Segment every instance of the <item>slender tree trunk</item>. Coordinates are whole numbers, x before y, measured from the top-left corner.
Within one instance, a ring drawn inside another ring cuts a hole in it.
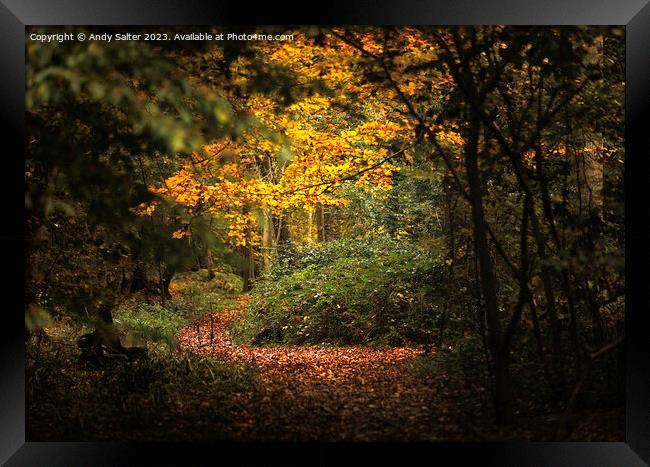
[[[449,244],[449,248],[448,259],[449,263],[448,268],[448,276],[449,286],[451,286],[455,264],[455,255],[456,251],[455,236],[455,226],[453,220],[453,214],[451,198],[452,197],[451,186],[451,181],[448,174],[445,174],[442,182],[445,196],[445,215],[447,222],[447,228]],[[439,320],[438,327],[439,331],[438,336],[437,343],[438,347],[442,346],[445,328],[451,304],[449,300],[445,300],[444,307]]]
[[[547,255],[545,241],[535,207],[532,194],[526,173],[521,163],[520,159],[513,158],[512,162],[515,173],[522,189],[530,201],[526,204],[534,239],[537,247],[537,252],[542,263],[540,275],[544,286],[544,294],[546,301],[546,305],[550,321],[551,337],[551,357],[553,378],[552,387],[555,391],[554,398],[559,399],[566,391],[566,381],[563,369],[560,363],[561,351],[561,345],[560,324],[558,318],[554,289],[551,270],[547,263]]]
[[[254,253],[251,236],[250,227],[247,230],[246,240],[246,244],[243,248],[243,254],[245,259],[245,263],[242,271],[243,285],[243,291],[248,292],[251,290],[253,282],[255,278],[255,268]]]
[[[264,269],[268,269],[271,264],[271,253],[275,246],[275,235],[273,219],[270,209],[266,206],[263,206],[263,212],[264,220],[262,238],[262,251],[263,265]]]
[[[577,158],[577,176],[581,181],[580,185],[582,189],[580,193],[580,205],[586,207],[587,213],[602,217],[603,209],[603,197],[602,193],[603,189],[603,165],[598,159],[598,153],[599,149],[596,144],[590,143],[585,149],[581,157]]]
[[[548,183],[543,167],[543,161],[540,137],[538,132],[538,141],[535,153],[536,171],[540,184],[540,188],[542,200],[543,210],[555,247],[556,251],[562,250],[563,246],[556,229]],[[570,270],[566,267],[562,267],[561,272],[562,286],[568,304],[570,317],[570,323],[569,330],[572,343],[574,347],[574,352],[577,359],[581,360],[581,352],[578,340],[576,314],[573,293],[573,288],[570,281]]]
[[[167,300],[172,300],[172,297],[169,288],[175,272],[168,267],[166,267],[163,272],[162,279],[162,294]]]
[[[161,297],[161,303],[164,308],[166,305],[166,299],[167,299],[165,291],[164,283],[164,279],[162,269],[162,264],[159,260],[158,265],[159,285]]]
[[[208,245],[206,249],[206,266],[208,270],[208,281],[212,280],[215,276],[214,267],[214,260],[212,252],[212,250],[209,245]]]
[[[313,243],[314,237],[314,232],[313,234],[314,226],[314,215],[315,211],[313,207],[308,205],[307,210],[307,228],[306,237],[307,243]]]
[[[588,140],[582,156],[579,160],[579,170],[577,176],[582,177],[584,189],[582,193],[583,197],[581,204],[587,207],[589,215],[597,216],[602,219],[603,213],[603,196],[604,168],[602,163],[599,159],[602,143],[602,134],[596,133]],[[595,41],[587,56],[593,64],[599,66],[602,75],[604,56],[604,40],[603,36],[599,36]]]
[[[509,358],[502,351],[502,334],[496,292],[496,284],[494,267],[489,249],[483,203],[483,187],[480,177],[478,162],[478,148],[480,129],[480,120],[474,111],[470,111],[468,137],[465,147],[465,158],[474,231],[474,238],[479,265],[479,273],[485,312],[488,336],[488,343],[492,354],[494,371],[494,398],[497,423],[504,424],[512,423],[514,418],[511,382],[509,371]]]
[[[285,213],[279,218],[278,223],[277,244],[284,243],[290,239],[291,235],[288,222],[289,218]]]
[[[323,204],[319,203],[316,209],[316,217],[317,237],[319,242],[325,242],[325,210]]]

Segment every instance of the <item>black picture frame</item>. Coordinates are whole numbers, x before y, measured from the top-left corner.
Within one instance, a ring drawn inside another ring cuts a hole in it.
[[[8,466],[37,465],[58,466],[93,465],[177,464],[196,465],[226,462],[226,452],[237,454],[239,463],[252,460],[253,456],[267,461],[274,455],[282,454],[285,461],[325,463],[342,454],[379,452],[387,460],[392,457],[403,463],[413,456],[425,454],[424,461],[455,465],[470,464],[509,466],[641,466],[650,464],[650,341],[647,337],[650,310],[645,266],[649,257],[646,194],[648,153],[645,137],[650,106],[650,0],[539,0],[524,2],[513,0],[458,0],[436,1],[402,0],[398,2],[350,0],[340,4],[328,2],[308,13],[304,4],[284,7],[274,1],[265,3],[132,0],[66,0],[55,2],[44,0],[0,0],[0,62],[2,66],[0,81],[4,157],[2,161],[3,176],[0,186],[3,219],[0,237],[6,259],[2,298],[17,297],[23,287],[24,249],[23,153],[24,149],[25,25],[134,25],[341,24],[442,25],[465,24],[513,24],[526,25],[613,24],[626,26],[626,215],[626,441],[617,443],[546,443],[374,445],[308,445],[315,453],[305,457],[302,445],[219,445],[92,443],[25,443],[24,325],[19,303],[5,306],[0,327],[0,461]],[[195,456],[203,456],[202,463]]]

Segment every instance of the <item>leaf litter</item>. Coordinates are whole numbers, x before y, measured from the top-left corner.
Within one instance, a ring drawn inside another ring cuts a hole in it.
[[[425,351],[419,347],[376,348],[355,346],[348,347],[296,346],[259,347],[234,344],[227,333],[228,326],[242,311],[246,299],[242,295],[238,308],[209,314],[181,331],[178,336],[181,347],[194,352],[215,356],[236,362],[249,362],[260,368],[260,389],[242,395],[239,402],[238,427],[233,427],[237,438],[267,440],[376,441],[433,441],[468,440],[468,434],[461,424],[454,420],[455,403],[453,395],[441,389],[445,375],[441,374],[439,381],[417,377],[408,371],[410,361]]]

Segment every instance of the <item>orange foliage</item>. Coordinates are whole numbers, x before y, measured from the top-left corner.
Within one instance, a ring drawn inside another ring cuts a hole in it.
[[[187,207],[190,213],[207,212],[228,221],[224,239],[235,246],[257,244],[261,238],[256,235],[254,209],[262,208],[277,216],[289,208],[311,209],[316,204],[342,206],[348,202],[341,194],[341,184],[346,180],[361,186],[389,190],[398,167],[392,159],[406,151],[416,125],[394,106],[398,99],[395,90],[365,79],[358,65],[364,54],[381,54],[383,49],[381,38],[368,32],[355,36],[363,51],[328,33],[323,44],[317,45],[305,38],[284,42],[260,43],[257,51],[266,61],[290,69],[299,83],[324,82],[330,92],[313,94],[286,107],[268,95],[253,94],[240,104],[244,113],[254,116],[258,123],[237,140],[215,141],[208,145],[177,173],[151,190]],[[394,60],[399,67],[435,59],[435,47],[415,30],[405,29],[396,40],[403,52]],[[445,76],[436,83],[418,78],[417,72],[404,72],[400,76],[399,90],[409,96],[419,91],[440,92],[452,82]],[[452,129],[436,129],[439,140],[452,144],[463,144],[462,137]],[[232,66],[246,67],[244,59]],[[189,230],[183,230],[174,236],[188,235]]]

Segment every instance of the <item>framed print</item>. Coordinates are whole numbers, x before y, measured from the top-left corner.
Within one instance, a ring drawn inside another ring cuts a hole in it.
[[[456,464],[642,466],[650,462],[649,375],[646,280],[645,163],[644,117],[648,115],[650,8],[644,0],[581,2],[346,2],[340,9],[324,4],[318,14],[271,4],[258,7],[234,3],[26,1],[2,0],[2,97],[6,135],[3,242],[13,261],[7,268],[5,297],[23,291],[24,315],[7,306],[3,331],[0,459],[8,465],[116,465],[226,462],[226,454],[249,464],[273,456],[302,462],[376,453],[401,461],[422,455]]]

